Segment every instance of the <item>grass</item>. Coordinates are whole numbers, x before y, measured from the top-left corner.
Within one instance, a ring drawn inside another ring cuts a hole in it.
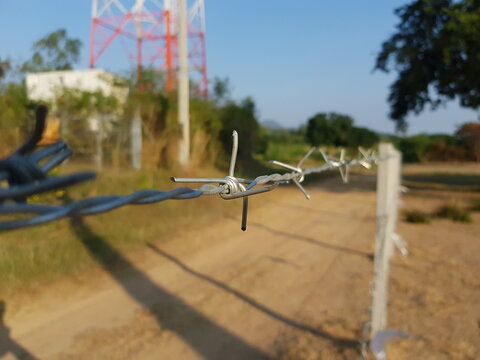
[[[478,199],[473,199],[469,208],[470,211],[476,212],[480,212],[480,198],[476,198]]]
[[[40,226],[0,233],[0,294],[4,297],[32,290],[56,279],[80,276],[91,268],[99,267],[80,240],[69,219],[64,219]],[[99,215],[85,218],[85,223],[94,235],[101,237],[112,247],[121,252],[134,251],[148,240],[165,241],[172,237],[178,230],[190,225],[199,225],[211,222],[221,213],[237,214],[239,207],[238,202],[218,201],[217,196],[205,197],[186,201],[169,201],[143,206],[129,206]],[[127,194],[135,190],[144,188],[171,189],[178,186],[169,181],[169,177],[175,174],[168,170],[161,170],[150,172],[140,172],[128,171],[116,172],[105,169],[95,182],[70,188],[66,194],[67,198],[76,199],[107,194]],[[187,176],[215,176],[220,175],[218,170],[207,169],[181,174]]]
[[[408,211],[404,211],[404,218],[406,222],[419,224],[421,223],[426,224],[430,223],[431,219],[431,218],[430,214],[424,212],[419,210],[412,210]]]
[[[310,148],[309,144],[303,143],[275,143],[271,142],[268,147],[267,150],[263,156],[263,159],[267,161],[270,160],[276,160],[289,163],[296,164],[307,152]],[[321,158],[318,156],[319,160]]]
[[[426,173],[424,174],[407,174],[403,176],[403,183],[407,186],[412,188],[436,190],[457,191],[465,191],[480,192],[480,174],[444,173]]]
[[[403,177],[406,180],[414,182],[431,183],[446,185],[459,186],[476,186],[480,185],[480,174],[472,174],[450,173],[428,173],[426,174],[408,174]]]
[[[432,216],[437,218],[448,219],[457,222],[468,223],[472,223],[472,218],[469,212],[464,210],[458,206],[449,204],[440,206],[433,214],[433,215],[423,211],[417,210],[412,210],[404,211],[403,215],[406,222],[420,224],[427,224],[431,222]]]
[[[471,215],[466,211],[455,205],[443,205],[438,208],[435,213],[435,217],[442,218],[450,219],[456,222],[471,223],[472,221]]]

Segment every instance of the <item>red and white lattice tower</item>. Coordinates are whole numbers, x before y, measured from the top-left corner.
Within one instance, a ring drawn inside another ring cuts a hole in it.
[[[165,74],[165,85],[167,90],[171,91],[176,87],[178,66],[178,53],[177,48],[179,31],[178,22],[179,0],[92,0],[92,14],[89,65],[94,68],[102,56],[111,45],[117,42],[121,44],[127,56],[135,62],[138,74],[140,77],[142,67],[148,66],[157,69]],[[208,87],[205,32],[205,15],[204,0],[188,0],[188,37],[190,78],[195,85],[193,89],[197,96],[208,97]]]

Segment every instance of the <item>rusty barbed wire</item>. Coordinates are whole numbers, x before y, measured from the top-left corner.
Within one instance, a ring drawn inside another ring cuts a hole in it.
[[[238,134],[234,130],[232,152],[228,175],[223,178],[170,178],[177,183],[193,183],[204,184],[196,189],[182,187],[169,191],[151,189],[134,192],[128,195],[112,195],[87,198],[64,205],[47,205],[26,203],[27,197],[63,188],[95,178],[95,172],[85,172],[62,176],[49,176],[48,172],[69,157],[72,153],[67,144],[62,140],[41,150],[33,151],[42,134],[36,131],[34,136],[9,157],[0,161],[0,183],[8,183],[7,187],[0,187],[0,215],[28,216],[18,219],[0,221],[0,230],[10,230],[43,224],[66,217],[87,216],[107,212],[128,205],[144,205],[169,200],[180,200],[191,199],[206,195],[219,195],[223,200],[243,199],[242,220],[241,230],[247,230],[248,200],[250,196],[271,191],[281,184],[293,182],[308,200],[310,196],[301,184],[307,175],[339,168],[343,181],[348,182],[348,168],[358,165],[366,167],[377,160],[374,153],[359,149],[361,158],[346,161],[343,149],[339,159],[330,157],[320,150],[325,162],[321,167],[302,169],[303,164],[314,152],[317,148],[311,148],[295,167],[275,160],[270,163],[293,171],[282,174],[272,174],[259,176],[252,180],[238,178],[234,175],[238,149]],[[37,113],[37,122],[46,116],[46,109]]]

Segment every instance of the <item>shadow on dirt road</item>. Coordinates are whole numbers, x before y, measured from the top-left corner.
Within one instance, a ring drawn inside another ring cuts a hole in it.
[[[260,223],[250,222],[250,226],[259,228],[269,232],[276,235],[296,241],[300,241],[309,243],[313,245],[332,250],[342,252],[348,254],[362,257],[367,259],[373,261],[373,254],[362,251],[341,246],[328,243],[312,238],[301,235],[286,232],[274,229]]]
[[[318,330],[305,324],[295,321],[280,314],[259,303],[255,300],[233,288],[211,277],[201,273],[191,268],[180,260],[154,245],[147,242],[147,246],[157,254],[175,264],[180,268],[190,274],[200,279],[210,283],[226,292],[231,294],[265,314],[281,322],[298,330],[305,331],[329,341],[336,346],[346,348],[358,348],[358,341],[335,337],[323,331]]]
[[[10,329],[5,325],[3,320],[6,310],[6,305],[4,301],[0,300],[0,358],[6,354],[10,354],[14,356],[18,359],[30,360],[34,360],[38,359],[34,356],[27,350],[14,340],[10,337]]]
[[[191,346],[204,359],[225,359],[225,354],[229,354],[229,359],[265,359],[269,358],[268,354],[244,341],[227,330],[218,325],[174,295],[162,288],[110,245],[106,240],[97,235],[87,226],[82,218],[72,218],[71,227],[76,235],[97,262],[113,277],[129,296],[146,309],[153,316],[162,328],[173,332]]]

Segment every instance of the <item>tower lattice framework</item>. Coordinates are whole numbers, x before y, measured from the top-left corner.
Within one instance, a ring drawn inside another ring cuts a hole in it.
[[[143,67],[152,67],[165,74],[165,86],[168,92],[174,90],[177,82],[178,60],[179,10],[178,0],[92,0],[92,11],[89,64],[91,68],[95,68],[102,57],[115,42],[120,43],[126,56],[135,62],[139,78]],[[208,86],[205,29],[205,9],[204,0],[188,0],[188,32],[189,66],[191,81],[196,84],[193,88],[197,96],[208,97]]]

